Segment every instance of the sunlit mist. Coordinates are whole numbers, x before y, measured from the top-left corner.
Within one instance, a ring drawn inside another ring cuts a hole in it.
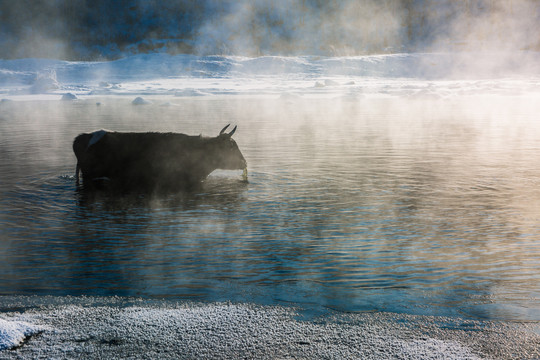
[[[28,359],[46,354],[57,358],[125,354],[151,358],[214,357],[295,358],[323,357],[334,358],[538,358],[540,311],[540,120],[540,42],[537,32],[540,16],[540,3],[533,0],[436,1],[432,0],[252,0],[25,1],[0,1],[0,355]]]

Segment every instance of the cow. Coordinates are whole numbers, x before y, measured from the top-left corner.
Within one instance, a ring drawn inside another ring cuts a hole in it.
[[[180,133],[136,132],[118,132],[103,130],[78,135],[73,142],[73,150],[77,159],[75,180],[79,185],[79,174],[82,174],[83,188],[92,190],[104,188],[115,191],[130,191],[134,190],[151,191],[167,191],[193,188],[198,185],[212,172],[217,169],[233,170],[244,169],[244,174],[247,174],[247,162],[232,137],[236,130],[236,125],[230,132],[225,133],[230,124],[223,128],[217,137],[192,136]]]

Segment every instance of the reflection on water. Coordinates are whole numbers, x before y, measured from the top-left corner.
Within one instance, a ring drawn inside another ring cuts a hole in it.
[[[94,101],[0,103],[0,294],[55,294],[124,295],[263,302],[297,302],[307,307],[326,307],[349,311],[375,310],[540,321],[540,169],[540,125],[535,117],[539,110],[526,98],[477,98],[447,101],[366,100],[356,104],[337,99],[284,101],[252,99],[222,100],[176,100],[178,107],[133,107],[128,99],[104,100],[105,106],[96,107]],[[70,143],[78,133],[101,128],[128,131],[158,130],[215,135],[229,121],[240,125],[235,137],[250,167],[249,185],[242,182],[239,172],[216,172],[199,191],[158,198],[141,195],[114,197],[104,194],[78,193],[74,180],[75,160]]]

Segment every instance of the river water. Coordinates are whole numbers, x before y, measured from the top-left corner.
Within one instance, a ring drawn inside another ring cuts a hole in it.
[[[540,129],[538,100],[525,97],[473,96],[448,100],[388,99],[274,99],[223,97],[192,99],[153,98],[153,105],[133,106],[130,99],[120,97],[72,101],[17,101],[0,103],[0,295],[109,295],[276,304],[297,304],[316,312],[331,309],[342,311],[381,311],[515,321],[540,321]],[[228,122],[239,126],[234,137],[248,162],[249,183],[241,182],[241,172],[219,171],[211,175],[201,190],[164,196],[89,194],[79,191],[74,181],[75,159],[70,145],[77,134],[103,128],[121,131],[171,131],[215,136]]]

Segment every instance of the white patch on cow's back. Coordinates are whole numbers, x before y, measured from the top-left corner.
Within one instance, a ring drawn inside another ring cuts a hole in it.
[[[101,130],[97,130],[92,133],[92,136],[87,146],[87,149],[91,146],[96,143],[106,134],[111,131],[109,131],[104,129],[99,129]]]

